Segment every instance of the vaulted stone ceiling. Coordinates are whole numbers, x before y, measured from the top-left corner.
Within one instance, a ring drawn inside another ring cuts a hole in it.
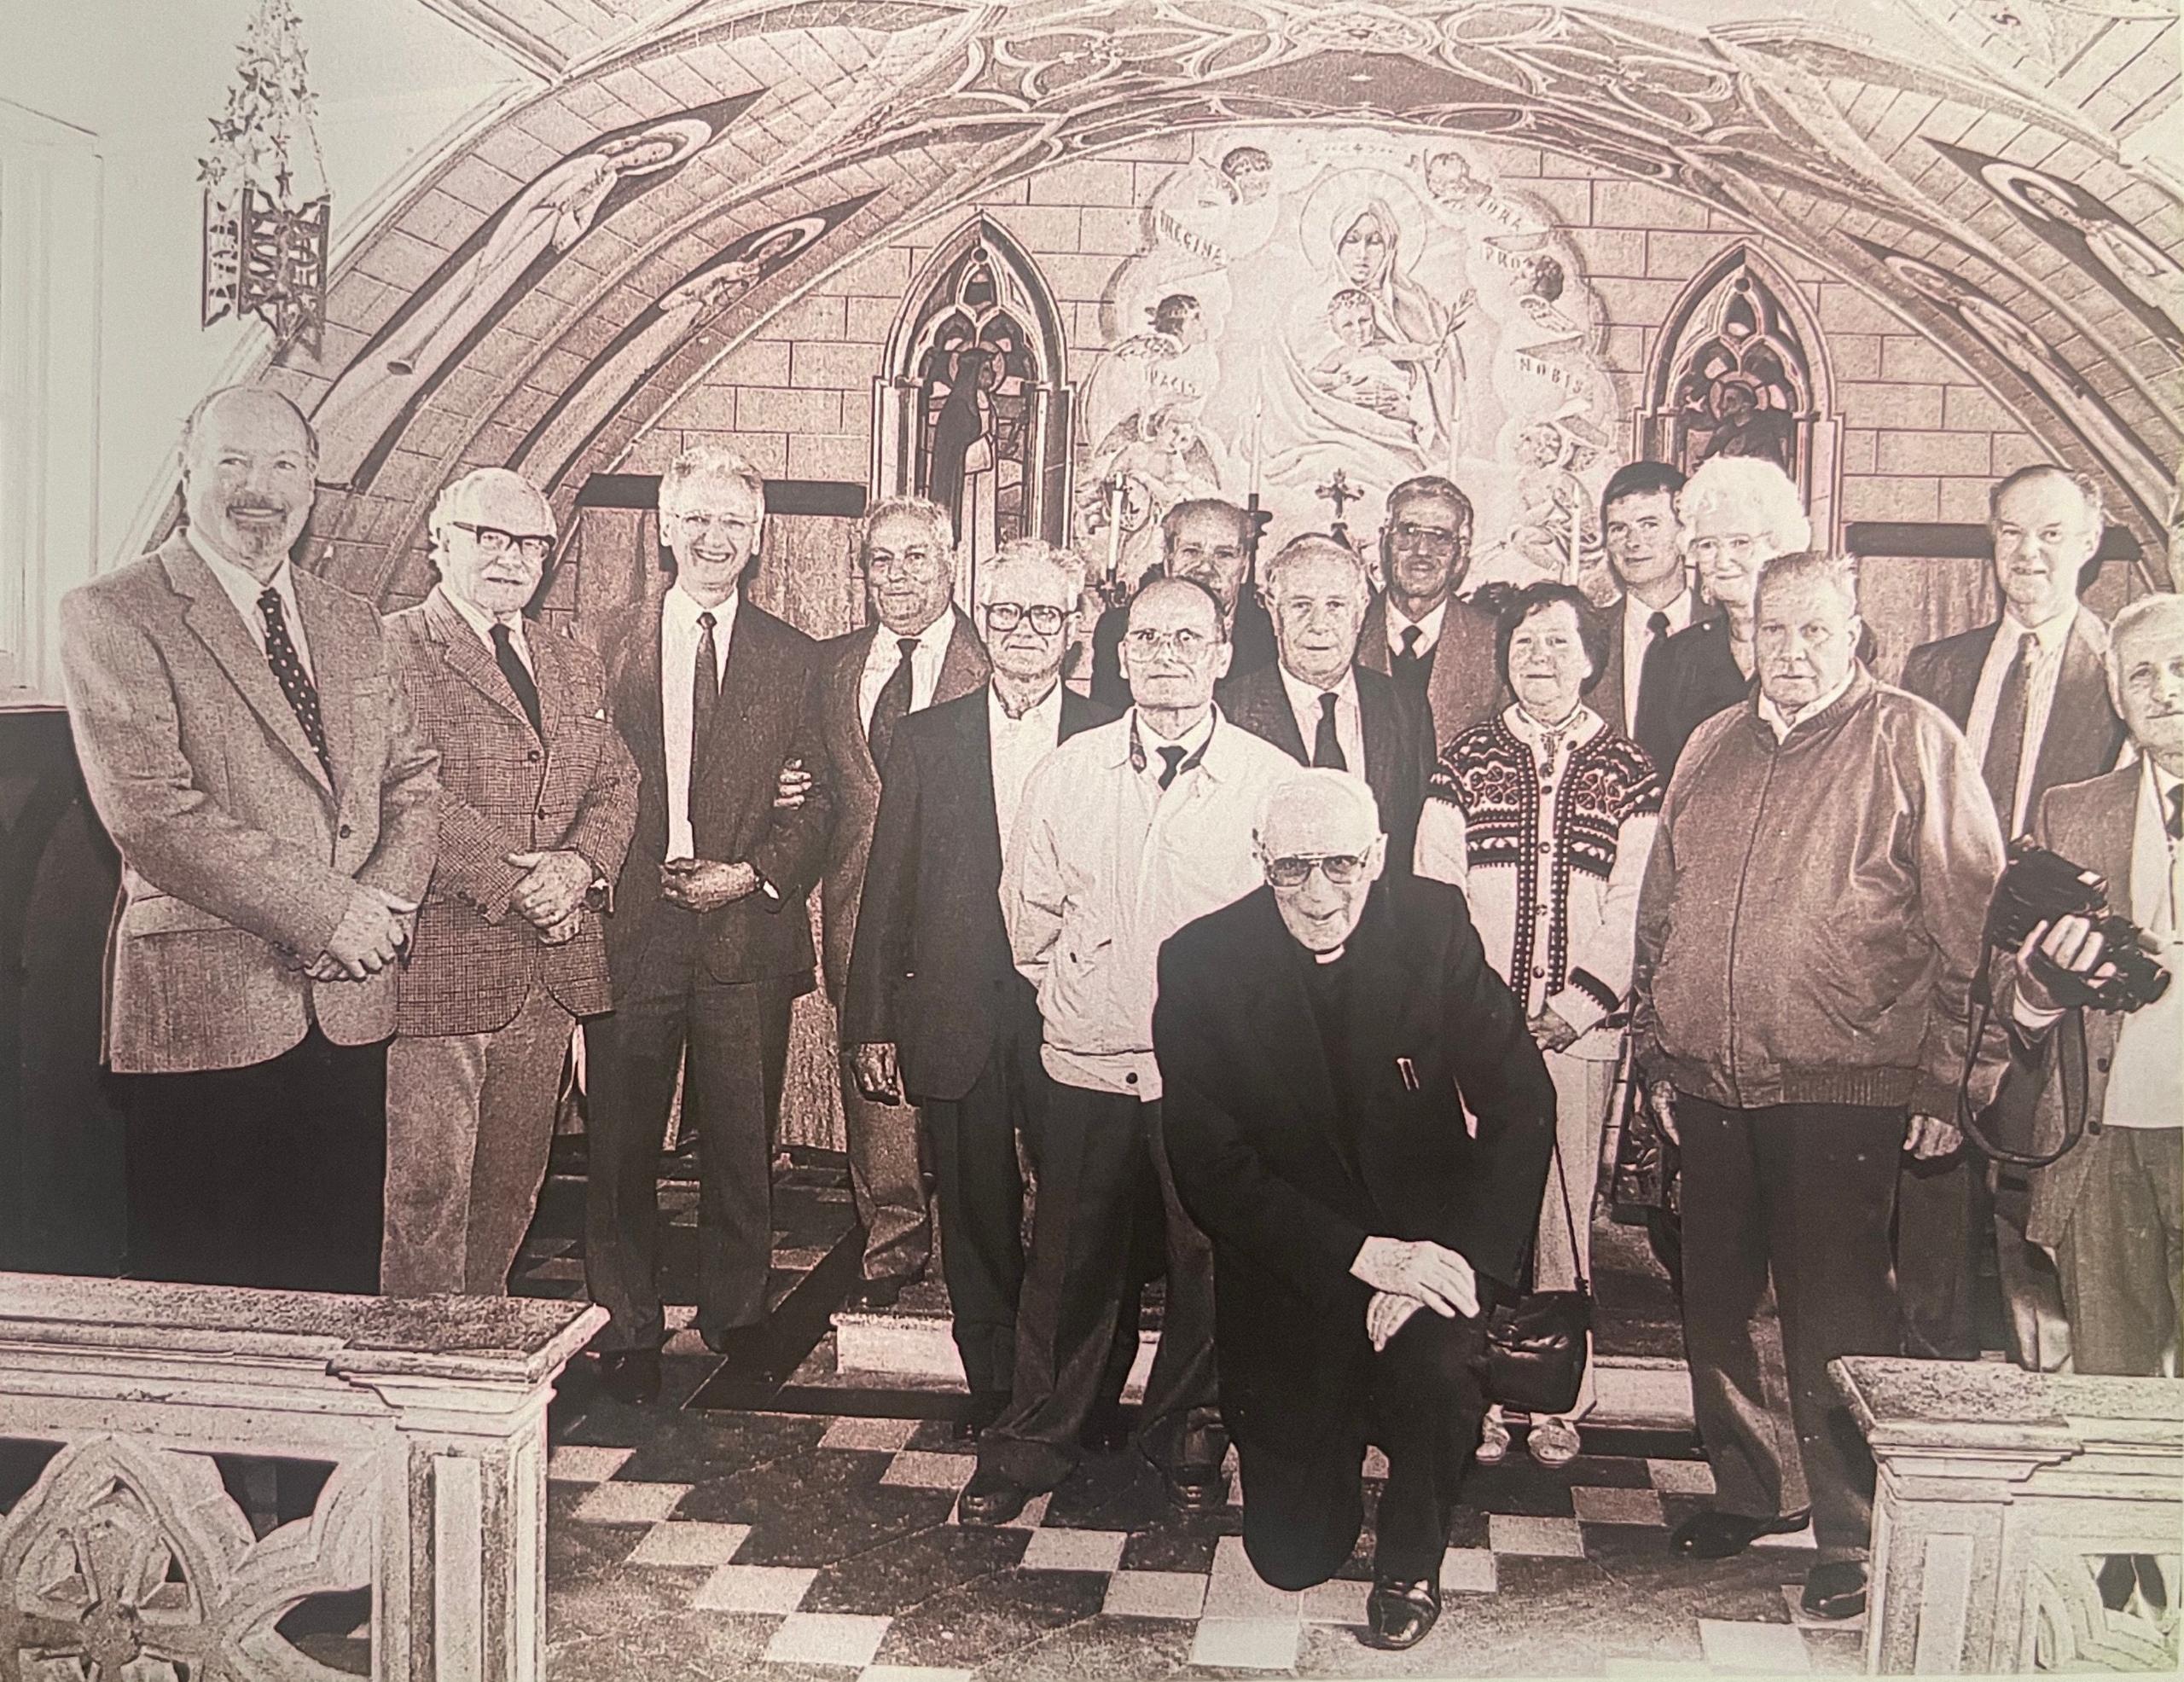
[[[380,393],[320,511],[339,575],[367,593],[382,590],[444,478],[467,464],[512,461],[543,478],[564,508],[676,395],[767,316],[896,229],[968,203],[1020,175],[1155,133],[1209,125],[1341,119],[1532,144],[1693,196],[1857,286],[1949,351],[2059,455],[2098,467],[2123,494],[2117,513],[2152,549],[2164,548],[2184,427],[2184,163],[2174,145],[2179,26],[2165,0],[1914,0],[1840,9],[1695,0],[1663,15],[1542,0],[1331,5],[1291,0],[880,0],[648,5],[638,0],[433,0],[484,30],[519,13],[562,20],[543,56],[550,84],[443,156],[344,261],[322,353],[276,373],[309,407],[405,332],[423,339],[416,293],[467,298],[440,321],[433,365]],[[542,231],[526,267],[518,217],[549,230],[536,188],[614,136],[682,120],[682,156],[622,180],[595,168],[580,240]],[[586,371],[619,357],[642,376],[596,425],[574,426],[564,395]],[[705,309],[687,308],[692,278],[712,287]]]

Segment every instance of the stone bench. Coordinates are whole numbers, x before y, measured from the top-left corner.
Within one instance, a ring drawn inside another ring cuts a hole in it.
[[[27,1655],[81,1660],[85,1674],[114,1679],[136,1656],[188,1666],[188,1673],[303,1679],[335,1676],[275,1631],[288,1610],[311,1595],[370,1588],[373,1675],[410,1682],[524,1682],[540,1674],[543,1622],[546,1411],[558,1373],[606,1318],[587,1305],[536,1300],[444,1298],[411,1302],[0,1273],[0,1438],[61,1445],[34,1486],[0,1521],[0,1677],[19,1674]],[[332,1464],[314,1512],[257,1538],[210,1457],[219,1453]]]
[[[1850,1357],[1833,1363],[1832,1376],[1865,1435],[1878,1468],[1866,1657],[1868,1673],[1949,1673],[2105,1669],[2173,1671],[2177,1666],[2175,1559],[2184,1550],[2184,1383],[2038,1373],[2001,1365]],[[2097,1575],[2111,1557],[2136,1555],[2165,1560],[2172,1611],[2166,1625],[2104,1604]]]

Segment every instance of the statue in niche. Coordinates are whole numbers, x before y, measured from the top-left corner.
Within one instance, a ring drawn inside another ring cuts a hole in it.
[[[923,382],[925,436],[921,455],[926,467],[921,492],[949,509],[953,516],[960,584],[967,588],[979,566],[990,560],[1002,542],[1027,534],[1031,389],[1037,380],[1021,331],[1007,315],[996,314],[977,327],[976,339],[965,339],[971,323],[960,315],[943,322]]]
[[[1802,350],[1774,297],[1749,270],[1739,269],[1726,278],[1725,290],[1701,311],[1670,392],[1676,463],[1687,473],[1716,457],[1745,457],[1771,461],[1796,480],[1800,475],[1798,415],[1806,410],[1809,380]]]

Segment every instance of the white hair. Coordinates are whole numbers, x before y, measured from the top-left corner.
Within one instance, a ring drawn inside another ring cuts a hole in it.
[[[1357,593],[1362,597],[1370,596],[1371,584],[1363,560],[1352,548],[1327,535],[1305,534],[1292,538],[1262,566],[1262,587],[1269,596],[1276,591],[1280,577],[1289,566],[1308,560],[1331,560],[1347,567],[1353,575]]]
[[[758,500],[763,515],[765,485],[764,475],[742,455],[722,444],[703,440],[688,444],[676,456],[659,481],[657,507],[663,514],[679,507],[682,490],[690,481],[701,478],[721,478],[741,484]]]
[[[2111,683],[2120,684],[2121,676],[2117,651],[2125,637],[2149,627],[2151,622],[2164,618],[2173,621],[2176,629],[2184,631],[2184,597],[2169,591],[2159,591],[2133,600],[2120,611],[2108,628],[2106,661]]]
[[[1037,538],[1019,538],[1002,543],[991,561],[979,570],[976,585],[976,605],[983,608],[995,600],[1001,584],[1019,571],[1041,568],[1062,586],[1065,606],[1074,606],[1084,589],[1085,569],[1082,558],[1071,549],[1055,546]]]
[[[1811,544],[1811,526],[1795,484],[1775,463],[1755,458],[1723,456],[1701,463],[1676,497],[1676,512],[1685,542],[1701,510],[1734,510],[1738,516],[1752,519],[1759,528],[1753,535],[1763,537],[1778,554],[1806,550]]]
[[[537,496],[546,509],[548,536],[559,536],[550,502],[528,479],[506,467],[488,467],[473,469],[450,482],[439,495],[428,516],[427,531],[431,553],[436,565],[444,550],[446,533],[464,513],[471,493],[480,485],[499,480],[512,480]]]
[[[1263,847],[1264,838],[1275,818],[1289,805],[1331,795],[1349,803],[1367,825],[1366,839],[1369,841],[1383,833],[1377,799],[1366,780],[1352,773],[1326,768],[1298,767],[1281,776],[1265,793],[1254,823],[1253,838]]]
[[[1821,551],[1794,551],[1771,558],[1762,565],[1754,590],[1755,607],[1768,593],[1782,585],[1815,580],[1826,584],[1838,594],[1851,615],[1858,613],[1858,594],[1856,562],[1851,558],[1832,555]]]
[[[861,566],[868,557],[870,534],[880,521],[899,515],[917,519],[926,525],[940,554],[952,557],[956,545],[954,516],[947,508],[929,498],[903,494],[881,498],[870,505],[857,524],[855,532],[854,551]]]

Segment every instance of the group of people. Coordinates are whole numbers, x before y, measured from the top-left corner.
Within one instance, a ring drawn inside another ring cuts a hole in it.
[[[270,390],[234,387],[201,403],[185,433],[184,526],[154,554],[68,596],[64,665],[85,780],[125,863],[109,961],[107,1060],[128,1081],[131,1267],[147,1278],[398,1294],[501,1291],[536,1204],[572,1025],[584,1020],[589,1090],[585,1263],[607,1389],[640,1404],[660,1388],[658,1172],[677,1089],[700,1144],[696,1330],[729,1362],[764,1362],[770,1169],[793,1000],[822,977],[840,1022],[842,1100],[864,1260],[851,1308],[886,1308],[930,1264],[929,1163],[978,1466],[960,1496],[966,1523],[1005,1523],[1096,1450],[1118,1448],[1145,1287],[1165,1274],[1161,1331],[1136,1436],[1181,1510],[1217,1509],[1237,1447],[1247,1553],[1269,1582],[1300,1589],[1341,1569],[1361,1533],[1365,1446],[1385,1451],[1368,1639],[1405,1648],[1433,1626],[1449,1516],[1467,1464],[1508,1455],[1518,1439],[1484,1377],[1494,1305],[1583,1280],[1604,1132],[1621,1090],[1682,1173],[1683,1321],[1715,1504],[1673,1533],[1678,1553],[1716,1558],[1811,1522],[1818,1547],[1804,1604],[1826,1617],[1863,1606],[1871,1471],[1827,1373],[1846,1354],[1976,1355],[1970,1280],[1988,1233],[2053,1251],[2079,1372],[2173,1371],[2178,1321],[2184,988],[2129,1016],[2077,1002],[2112,966],[2086,919],[2062,918],[2000,954],[1984,938],[2007,836],[2026,831],[2104,877],[2172,972],[2184,956],[2184,601],[2147,596],[2104,627],[2077,596],[2103,531],[2098,486],[2053,465],[2013,473],[1991,499],[2001,622],[1919,650],[1897,689],[1865,664],[1854,566],[1815,548],[1794,484],[1765,460],[1625,466],[1600,510],[1621,600],[1606,610],[1557,583],[1467,600],[1472,507],[1452,481],[1415,478],[1388,493],[1378,571],[1334,536],[1294,535],[1258,561],[1252,516],[1211,498],[1170,510],[1157,568],[1095,626],[1089,697],[1063,682],[1086,583],[1074,555],[1033,539],[1007,545],[957,604],[952,516],[912,496],[874,502],[856,534],[871,623],[816,643],[746,597],[766,525],[764,481],[732,453],[692,444],[660,477],[658,521],[675,577],[593,650],[525,616],[557,538],[548,500],[506,469],[464,473],[432,511],[433,593],[386,619],[289,561],[312,502],[317,443],[300,413]],[[1963,1141],[1966,1116],[2029,1141],[2084,1141],[2017,1183]],[[1525,1425],[1524,1450],[1551,1467],[1579,1453],[1590,1378],[1571,1410]],[[2095,1072],[2067,1093],[2053,1070],[2066,1014],[2082,1013]],[[1998,1031],[1972,1039],[1973,1002],[1991,997]],[[1763,1370],[1776,1317],[1787,1387]]]

